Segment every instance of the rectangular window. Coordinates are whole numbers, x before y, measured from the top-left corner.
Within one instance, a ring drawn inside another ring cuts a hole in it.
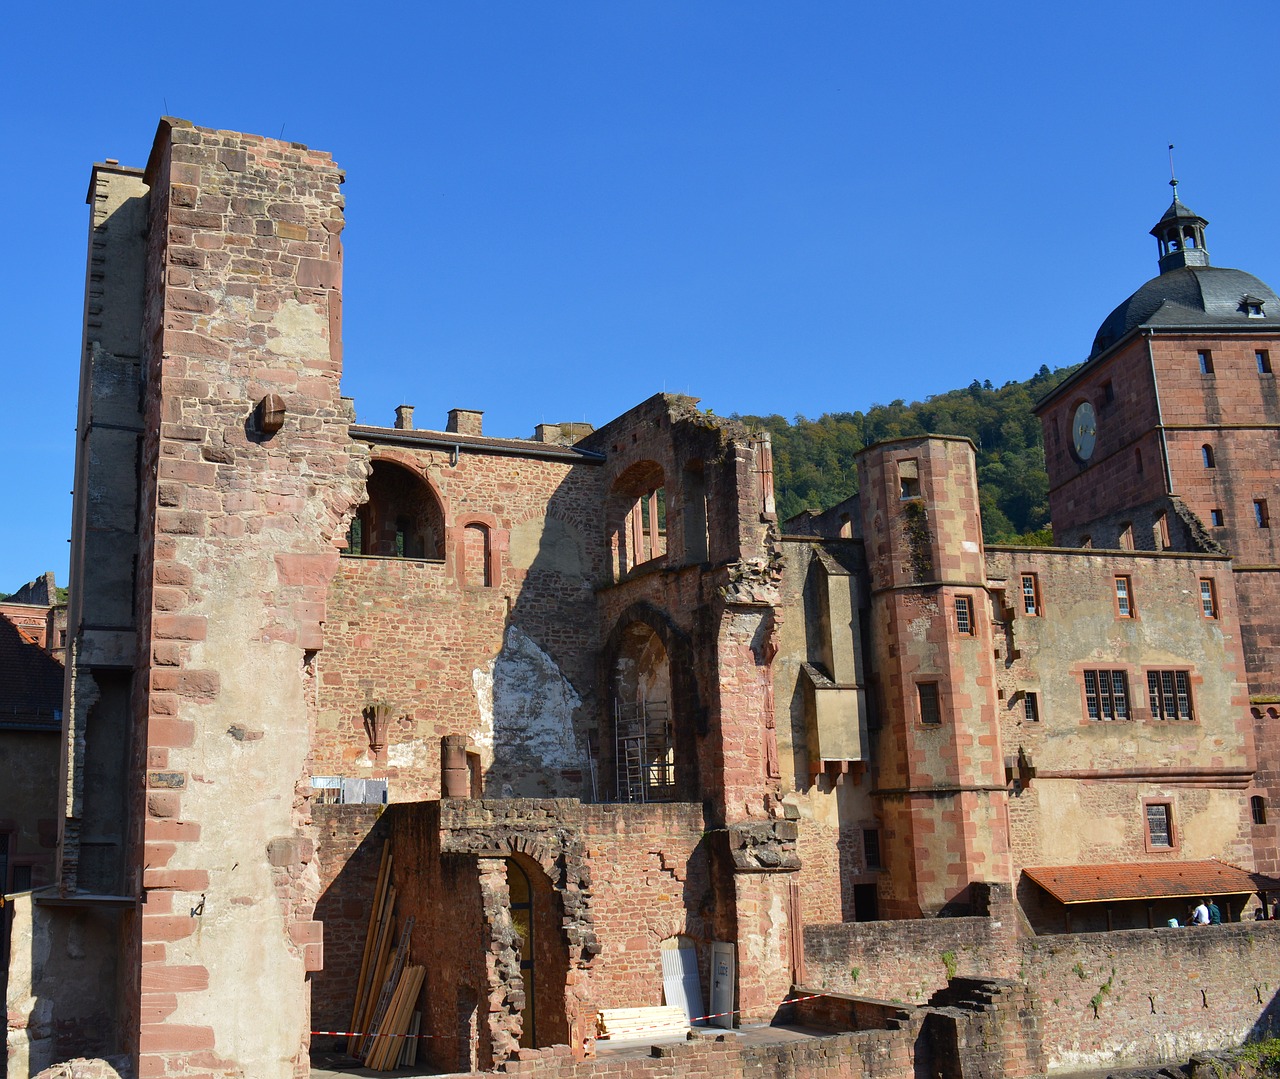
[[[1136,613],[1130,576],[1115,576],[1115,587],[1116,606],[1118,617],[1125,618],[1134,618]]]
[[[864,863],[866,869],[882,869],[880,839],[880,833],[878,829],[863,829]]]
[[[1127,676],[1123,670],[1088,670],[1083,672],[1087,715],[1090,720],[1101,721],[1127,720],[1129,716]]]
[[[904,500],[919,498],[921,491],[920,486],[918,461],[914,459],[906,459],[897,461],[900,486],[900,497]]]
[[[1272,374],[1272,368],[1268,350],[1258,350],[1254,352],[1257,365],[1258,373],[1263,374]]]
[[[1217,619],[1218,613],[1215,584],[1212,579],[1202,578],[1199,582],[1199,590],[1203,616],[1209,619]]]
[[[1258,499],[1253,502],[1256,523],[1259,528],[1269,528],[1269,513],[1266,499]]]
[[[971,636],[976,632],[973,617],[972,598],[958,595],[955,599],[955,607],[956,629],[959,634]]]
[[[1189,672],[1180,670],[1148,671],[1148,683],[1149,701],[1153,718],[1159,720],[1184,720],[1189,721],[1194,719],[1190,686]]]
[[[938,687],[937,683],[919,683],[917,687],[918,693],[921,723],[931,725],[939,725],[941,721]]]
[[[1224,521],[1223,512],[1219,509],[1215,508],[1210,510],[1211,525],[1214,527],[1223,527]]]
[[[1036,692],[1025,691],[1023,695],[1023,700],[1024,718],[1026,722],[1033,723],[1039,722],[1038,697]]]
[[[1021,580],[1024,614],[1033,616],[1039,615],[1041,611],[1037,576],[1033,574],[1021,574]]]
[[[1172,829],[1171,812],[1172,806],[1168,803],[1148,803],[1145,807],[1148,845],[1152,848],[1158,848],[1167,849],[1172,847],[1173,834]]]
[[[1113,385],[1111,381],[1107,381],[1102,385],[1103,395],[1103,404],[1110,404],[1114,402],[1115,396]]]
[[[1212,353],[1208,350],[1199,350],[1197,354],[1200,372],[1203,374],[1212,374],[1214,369],[1213,366]]]
[[[1261,796],[1252,796],[1250,800],[1252,821],[1256,825],[1265,825],[1267,822],[1266,805],[1265,798]]]

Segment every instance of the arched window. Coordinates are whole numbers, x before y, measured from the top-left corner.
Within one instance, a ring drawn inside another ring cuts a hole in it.
[[[443,560],[443,514],[434,493],[424,480],[405,467],[389,462],[375,460],[366,486],[367,500],[353,520],[348,535],[348,554],[395,558]]]
[[[664,557],[667,550],[666,519],[666,494],[662,467],[654,461],[644,461],[631,466],[615,482],[609,499],[608,522],[610,546],[612,550],[615,576],[621,577],[639,565]]]
[[[1210,445],[1206,444],[1202,446],[1203,468],[1211,469],[1216,468],[1214,452]]]

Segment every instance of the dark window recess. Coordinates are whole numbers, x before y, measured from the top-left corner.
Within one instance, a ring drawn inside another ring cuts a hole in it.
[[[880,833],[878,829],[863,829],[864,864],[866,869],[878,869],[882,868],[880,841]]]
[[[873,884],[855,884],[853,888],[854,898],[854,921],[862,922],[879,920],[877,886]]]
[[[1256,350],[1255,357],[1258,373],[1263,374],[1272,374],[1272,368],[1268,350]]]
[[[938,687],[937,683],[919,683],[918,691],[921,721],[926,724],[937,725],[941,723]]]
[[[1215,509],[1210,510],[1211,525],[1214,527],[1223,527],[1224,523],[1224,518],[1221,509]]]
[[[1264,797],[1260,796],[1252,796],[1250,801],[1252,820],[1255,825],[1263,825],[1267,824],[1266,802]]]
[[[1269,528],[1269,514],[1267,501],[1263,499],[1254,500],[1253,506],[1256,524],[1260,528]]]
[[[1212,353],[1208,350],[1199,350],[1197,355],[1200,373],[1205,374],[1213,374],[1214,370],[1213,364]]]

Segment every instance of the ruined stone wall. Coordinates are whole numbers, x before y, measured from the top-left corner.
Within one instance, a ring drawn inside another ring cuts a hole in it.
[[[813,990],[924,1004],[955,975],[979,977],[1016,977],[1019,963],[1014,924],[1007,918],[959,917],[834,924],[807,924],[804,928],[806,985]]]
[[[1275,972],[1280,946],[1280,927],[1274,922],[1190,928],[1119,931],[1032,938],[1021,943],[1022,976],[1038,997],[1044,1046],[1049,1070],[1066,1071],[1184,1060],[1200,1049],[1236,1046],[1248,1038],[1274,1035],[1280,1023]]]
[[[998,627],[1000,713],[1006,755],[1026,754],[1035,777],[1021,776],[1009,810],[1016,866],[1220,858],[1246,866],[1252,856],[1248,799],[1254,761],[1252,720],[1248,708],[1231,563],[1220,557],[1161,553],[1097,552],[999,548],[988,550],[987,563],[992,585],[1003,588],[1002,624]],[[1087,714],[1084,670],[1122,671],[1128,688],[1128,721],[1091,720]],[[1147,672],[1176,669],[1189,673],[1194,721],[1161,720],[1152,711]],[[1175,836],[1172,848],[1153,850],[1146,843],[1144,798],[1170,801]],[[1126,577],[1136,617],[1121,617],[1115,599],[1115,577]],[[1034,573],[1040,606],[1034,615],[1023,609],[1021,578]],[[1210,581],[1217,600],[1217,617],[1205,617],[1199,596],[1201,580]],[[1035,694],[1036,721],[1027,719],[1026,694]]]
[[[596,606],[593,588],[602,573],[603,549],[598,466],[461,451],[455,464],[447,451],[378,447],[374,459],[396,461],[428,482],[443,511],[446,556],[443,562],[375,557],[343,558],[330,588],[325,652],[320,661],[320,713],[311,767],[314,774],[388,778],[391,801],[440,796],[440,737],[463,733],[480,753],[484,793],[494,796],[589,796],[587,736],[598,725]],[[467,575],[462,533],[479,515],[489,527],[495,572],[488,588]],[[393,717],[383,753],[373,755],[361,711],[372,700],[388,701]]]
[[[146,774],[145,805],[137,806],[143,843],[136,865],[143,894],[140,940],[128,967],[140,971],[141,1010],[137,1045],[143,1074],[226,1068],[283,1079],[306,1073],[309,1024],[305,972],[321,966],[319,926],[312,918],[318,883],[306,815],[315,654],[322,648],[327,586],[366,471],[363,452],[348,439],[349,410],[340,398],[342,178],[329,156],[303,146],[165,121],[145,177],[151,190],[145,349],[147,398],[139,608],[142,614],[138,774]],[[264,433],[254,413],[267,393],[278,394],[286,408],[283,430]]]
[[[311,1013],[313,1030],[349,1030],[382,857],[383,845],[390,833],[380,805],[312,804],[311,812],[316,848],[315,862],[319,876],[319,893],[314,917],[324,925],[324,967],[311,975]],[[312,1044],[325,1044],[323,1039],[315,1038]]]

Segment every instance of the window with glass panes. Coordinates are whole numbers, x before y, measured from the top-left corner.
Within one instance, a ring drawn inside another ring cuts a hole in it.
[[[1153,718],[1164,720],[1190,720],[1194,718],[1189,677],[1189,672],[1180,670],[1148,671],[1148,680],[1149,702],[1152,710]]]
[[[1087,714],[1089,719],[1103,721],[1128,720],[1129,714],[1127,676],[1123,670],[1088,670],[1083,673]]]

